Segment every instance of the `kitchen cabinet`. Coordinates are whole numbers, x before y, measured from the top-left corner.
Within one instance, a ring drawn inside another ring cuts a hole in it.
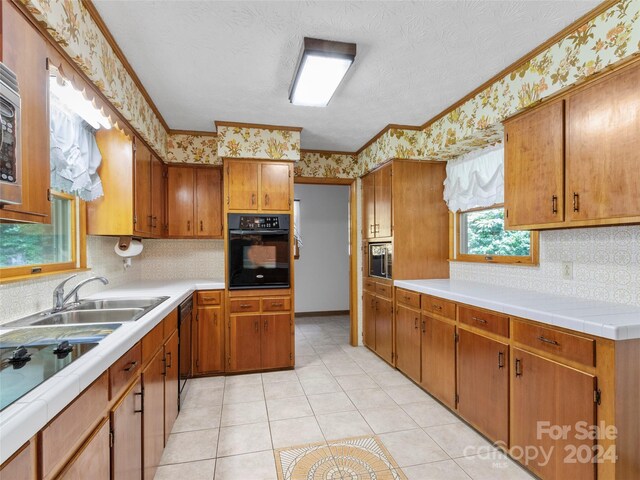
[[[222,306],[222,291],[201,291],[196,296],[196,360],[195,370],[196,374],[200,375],[216,373],[224,371],[224,314]]]
[[[416,382],[420,382],[421,374],[421,313],[419,309],[414,309],[404,305],[400,304],[396,307],[395,325],[396,327],[396,354],[395,359],[397,368],[409,377]]]
[[[2,62],[17,75],[21,99],[21,123],[20,127],[22,162],[22,203],[18,205],[3,204],[0,208],[0,219],[5,220],[44,223],[51,223],[51,207],[48,198],[48,191],[50,184],[49,117],[48,107],[49,103],[49,73],[47,68],[48,46],[44,38],[11,2],[2,2]]]
[[[389,163],[379,169],[374,171],[363,177],[362,186],[364,217],[365,222],[363,223],[364,237],[369,239],[374,238],[386,238],[390,237],[392,232],[391,217],[391,190],[392,164]]]
[[[0,467],[0,478],[16,479],[21,478],[27,480],[35,480],[37,477],[36,439],[34,438],[25,444]]]
[[[375,172],[363,176],[361,180],[362,196],[363,222],[363,238],[368,239],[375,238],[374,227],[376,223],[375,214]]]
[[[422,375],[420,384],[430,393],[451,408],[455,410],[456,402],[456,328],[454,323],[437,317],[431,314],[427,314],[423,312],[422,316],[421,361]]]
[[[224,184],[227,210],[242,212],[271,212],[290,213],[293,202],[293,179],[291,162],[243,160],[239,159],[225,159],[225,180]]]
[[[459,328],[458,333],[459,337],[457,357],[458,369],[458,411],[467,421],[473,425],[492,441],[497,442],[504,446],[508,445],[509,433],[509,345],[493,339]]]
[[[85,480],[89,471],[92,479],[101,480],[108,480],[111,478],[110,461],[110,431],[108,419],[105,418],[82,448],[67,466],[58,478],[66,480]]]
[[[592,462],[595,440],[587,438],[583,439],[578,438],[577,426],[583,421],[585,426],[596,425],[596,405],[594,393],[597,389],[596,377],[592,375],[517,348],[512,348],[511,380],[512,384],[511,409],[511,449],[532,448],[547,452],[553,447],[553,452],[548,463],[543,462],[540,457],[533,459],[521,459],[525,466],[541,477],[550,480],[571,478],[594,479],[596,474],[596,465]],[[566,428],[566,434],[558,435],[550,434],[541,429],[545,424],[540,422],[548,422],[547,425]]]
[[[268,369],[281,368],[290,366],[292,362],[292,353],[290,340],[292,336],[291,314],[287,313],[281,313],[279,314],[264,314],[261,316],[262,326],[261,351],[261,369]]]
[[[153,221],[151,198],[151,156],[152,158],[151,150],[143,143],[136,140],[134,144],[134,227],[135,233],[144,236],[151,236]]]
[[[376,341],[376,353],[389,363],[393,363],[394,356],[393,341],[393,303],[391,299],[378,296],[376,298],[376,314],[375,319]]]
[[[371,349],[375,351],[375,328],[376,306],[376,298],[374,293],[368,292],[365,291],[363,295],[363,343]]]
[[[151,231],[154,237],[161,237],[165,235],[167,230],[166,215],[166,198],[167,192],[166,175],[166,168],[162,161],[157,156],[151,155],[151,212],[152,218],[151,227]]]
[[[112,409],[110,414],[111,422],[112,446],[112,478],[126,480],[139,480],[142,472],[142,418],[143,406],[141,381],[139,379]]]
[[[153,479],[161,458],[164,447],[164,357],[162,347],[156,353],[142,372],[143,398],[143,479]]]
[[[394,357],[393,330],[393,311],[392,288],[388,282],[381,281],[377,281],[370,277],[364,277],[363,314],[363,342],[371,349],[387,362],[392,364]]]
[[[178,355],[179,343],[178,332],[176,328],[170,336],[164,346],[165,371],[164,394],[164,445],[166,445],[174,424],[178,415],[178,390],[179,386]]]
[[[222,238],[223,233],[222,204],[222,181],[220,168],[213,167],[169,166],[167,183],[168,207],[168,236],[175,238]]]

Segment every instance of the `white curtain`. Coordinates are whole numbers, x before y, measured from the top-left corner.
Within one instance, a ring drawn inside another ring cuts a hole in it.
[[[472,208],[485,207],[504,202],[504,152],[503,145],[473,152],[448,162],[446,169],[447,175],[444,184],[444,199],[451,211],[464,211]]]

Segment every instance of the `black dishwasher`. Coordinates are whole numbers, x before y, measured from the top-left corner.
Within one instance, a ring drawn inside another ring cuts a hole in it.
[[[187,379],[192,376],[192,368],[193,362],[192,358],[193,320],[193,299],[190,295],[179,307],[179,316],[178,320],[179,332],[179,352],[178,356],[179,378],[179,409],[182,407],[187,393]]]

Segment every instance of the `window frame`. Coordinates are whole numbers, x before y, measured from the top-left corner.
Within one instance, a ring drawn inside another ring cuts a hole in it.
[[[460,249],[461,241],[461,215],[467,213],[502,208],[504,209],[504,202],[486,207],[480,207],[457,212],[451,215],[452,220],[456,226],[452,230],[454,233],[451,240],[455,247],[450,249],[456,256],[449,261],[470,262],[477,263],[510,265],[529,266],[539,266],[539,231],[529,231],[530,235],[530,256],[485,255],[461,253]]]
[[[86,265],[86,225],[85,202],[72,195],[66,193],[50,190],[49,197],[56,197],[65,199],[71,202],[70,208],[71,244],[72,259],[67,262],[40,264],[35,264],[12,267],[0,267],[0,283],[5,283],[40,277],[48,275],[70,272],[83,271],[87,270]]]

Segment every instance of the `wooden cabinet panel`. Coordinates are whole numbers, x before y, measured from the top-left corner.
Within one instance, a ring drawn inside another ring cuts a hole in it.
[[[230,370],[235,371],[258,370],[261,365],[261,316],[257,314],[255,315],[230,315],[230,322],[229,342],[230,350]]]
[[[164,322],[160,322],[149,332],[141,339],[142,353],[142,364],[145,365],[149,362],[159,348],[161,348],[164,342]]]
[[[429,392],[451,408],[455,408],[456,380],[456,365],[455,326],[447,322],[422,314],[422,347],[421,354],[422,376],[421,385]]]
[[[197,305],[220,305],[222,297],[222,291],[198,291],[197,294]]]
[[[428,295],[422,295],[421,304],[424,311],[431,314],[435,314],[452,320],[456,320],[456,304],[450,301]]]
[[[363,231],[363,237],[367,239],[375,238],[375,172],[362,177],[362,197],[363,219],[363,223],[362,227]]]
[[[396,310],[395,324],[396,328],[396,367],[418,383],[420,381],[421,367],[421,316],[420,311],[399,305]]]
[[[509,337],[509,317],[498,313],[463,306],[458,306],[458,316],[460,322],[504,337]]]
[[[3,2],[2,13],[3,63],[15,73],[18,79],[21,98],[21,141],[22,163],[22,205],[5,205],[0,211],[0,218],[45,223],[50,223],[51,207],[47,197],[50,180],[49,117],[48,107],[49,99],[47,60],[47,45],[45,40],[11,2]]]
[[[89,471],[90,477],[96,480],[108,480],[111,478],[110,465],[110,431],[108,419],[105,418],[92,436],[58,478],[68,480],[85,480]]]
[[[152,231],[151,187],[151,152],[142,141],[136,138],[134,145],[134,212],[135,218],[134,229],[136,233],[147,236],[151,235]]]
[[[553,447],[553,453],[548,463],[544,463],[540,457],[530,460],[522,459],[523,463],[542,479],[557,480],[570,478],[595,479],[595,464],[589,461],[592,457],[594,440],[576,438],[576,425],[580,422],[585,422],[589,427],[596,424],[596,404],[594,403],[595,377],[513,347],[512,354],[511,424],[510,428],[511,448],[532,448],[543,449],[546,453]],[[549,426],[568,428],[568,434],[556,440],[544,432],[539,432],[540,422],[548,422]],[[565,461],[576,448],[581,456],[586,454],[586,461],[573,463]]]
[[[376,298],[374,294],[365,291],[363,297],[363,343],[374,351],[376,345],[375,340]]]
[[[0,478],[13,479],[35,480],[37,478],[36,473],[37,466],[36,447],[36,440],[35,437],[25,445],[0,467]]]
[[[566,194],[567,216],[569,221],[612,219],[640,215],[640,177],[637,173],[640,148],[640,92],[640,63],[636,63],[568,96],[566,114],[567,143],[566,148],[566,175],[567,189]]]
[[[109,399],[117,398],[137,373],[142,365],[142,352],[141,343],[139,342],[115,362],[112,365],[109,369]]]
[[[252,162],[228,160],[227,165],[227,175],[226,182],[228,186],[228,191],[227,204],[229,210],[236,210],[245,211],[256,210],[258,207],[258,163]]]
[[[168,166],[168,173],[167,185],[168,193],[168,232],[169,236],[187,237],[194,235],[194,186],[195,176],[194,169],[190,168]]]
[[[380,297],[376,297],[375,335],[376,353],[389,363],[393,363],[393,306],[392,301]]]
[[[217,237],[222,238],[222,230],[223,226],[222,215],[222,187],[221,170],[218,168],[198,168],[196,172],[195,201],[196,236],[205,237]]]
[[[419,293],[397,288],[396,291],[396,301],[400,304],[402,304],[415,309],[420,309],[421,299]]]
[[[494,442],[501,441],[503,446],[508,445],[509,433],[509,358],[509,345],[501,343],[480,335],[475,334],[466,330],[459,329],[458,356],[458,411],[462,416]]]
[[[140,480],[142,472],[142,386],[139,379],[135,384],[111,412],[111,427],[113,434],[112,461],[112,478],[120,480]]]
[[[151,161],[151,216],[152,214],[151,230],[154,237],[162,237],[166,232],[165,228],[166,224],[166,196],[167,188],[165,174],[166,168],[160,159],[152,154]]]
[[[392,164],[388,164],[375,172],[375,226],[374,230],[376,238],[388,237],[392,236]]]
[[[261,369],[270,369],[292,366],[292,354],[291,347],[292,333],[291,316],[288,312],[283,314],[262,315],[261,364]]]
[[[165,424],[164,427],[164,444],[166,444],[178,414],[178,390],[179,386],[178,353],[179,346],[178,337],[178,332],[176,329],[165,344],[164,348],[165,370],[164,401],[165,410],[164,415]]]
[[[392,293],[393,289],[391,285],[384,284],[380,283],[376,283],[376,293],[378,296],[382,296],[391,299],[392,297]]]
[[[290,297],[281,297],[277,298],[267,298],[262,300],[262,312],[281,311],[289,311],[291,308],[291,301]]]
[[[156,354],[142,372],[143,396],[143,479],[153,479],[161,458],[164,447],[164,357],[162,348]]]
[[[197,349],[196,372],[200,374],[220,372],[224,370],[224,350],[223,345],[224,337],[222,307],[197,307],[197,336],[198,340]]]
[[[230,313],[239,313],[260,312],[260,298],[238,298],[236,299],[231,299],[229,303]]]
[[[376,283],[373,279],[369,278],[364,278],[363,281],[363,289],[370,292],[375,293],[376,287]]]
[[[261,178],[260,182],[261,188],[261,209],[265,211],[286,211],[290,209],[291,186],[290,188],[291,166],[288,164],[269,163],[261,163]]]
[[[560,100],[525,114],[505,123],[505,196],[506,224],[509,228],[540,224],[558,223],[564,221],[564,102]]]

